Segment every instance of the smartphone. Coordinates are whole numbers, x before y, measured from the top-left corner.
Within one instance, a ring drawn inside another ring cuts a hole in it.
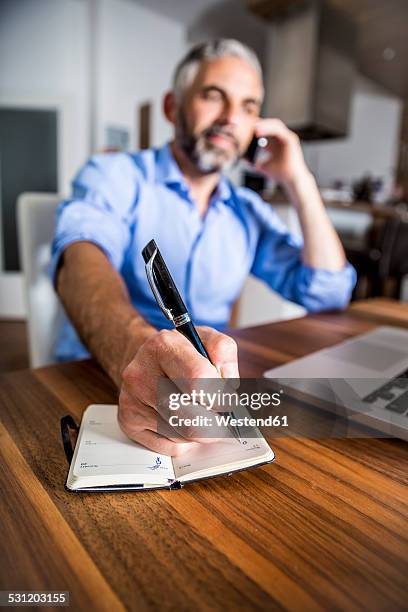
[[[259,149],[264,148],[267,144],[267,138],[263,137],[258,137],[254,135],[246,151],[243,156],[244,158],[252,164],[254,163]]]

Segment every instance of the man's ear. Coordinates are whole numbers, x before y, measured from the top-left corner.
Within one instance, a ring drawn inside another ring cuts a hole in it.
[[[163,111],[166,118],[170,123],[175,124],[176,120],[176,101],[175,96],[173,91],[168,91],[165,95],[163,99]]]

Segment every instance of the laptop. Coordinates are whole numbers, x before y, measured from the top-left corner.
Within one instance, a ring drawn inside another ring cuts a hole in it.
[[[376,429],[386,435],[400,437],[408,441],[408,330],[403,328],[383,326],[336,345],[316,352],[282,366],[271,369],[263,373],[266,378],[279,382],[288,395],[307,403],[339,412],[356,422]]]

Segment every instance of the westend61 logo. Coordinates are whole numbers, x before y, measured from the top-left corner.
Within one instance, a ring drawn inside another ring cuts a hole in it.
[[[227,408],[232,409],[240,406],[252,410],[258,410],[265,407],[276,407],[280,405],[281,401],[280,392],[269,393],[265,392],[258,392],[250,393],[244,392],[240,393],[234,392],[227,392],[219,390],[215,392],[207,392],[202,389],[198,390],[193,390],[189,393],[171,393],[169,396],[169,410],[176,411],[183,407],[194,406],[199,406],[209,411],[215,409],[217,410]]]

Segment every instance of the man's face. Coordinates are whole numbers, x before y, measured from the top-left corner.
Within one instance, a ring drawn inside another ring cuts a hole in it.
[[[255,124],[259,116],[262,97],[262,83],[256,70],[248,63],[234,56],[229,56],[204,63],[200,68],[192,84],[185,94],[176,111],[176,142],[202,174],[225,171],[232,167],[246,150],[253,135]]]

